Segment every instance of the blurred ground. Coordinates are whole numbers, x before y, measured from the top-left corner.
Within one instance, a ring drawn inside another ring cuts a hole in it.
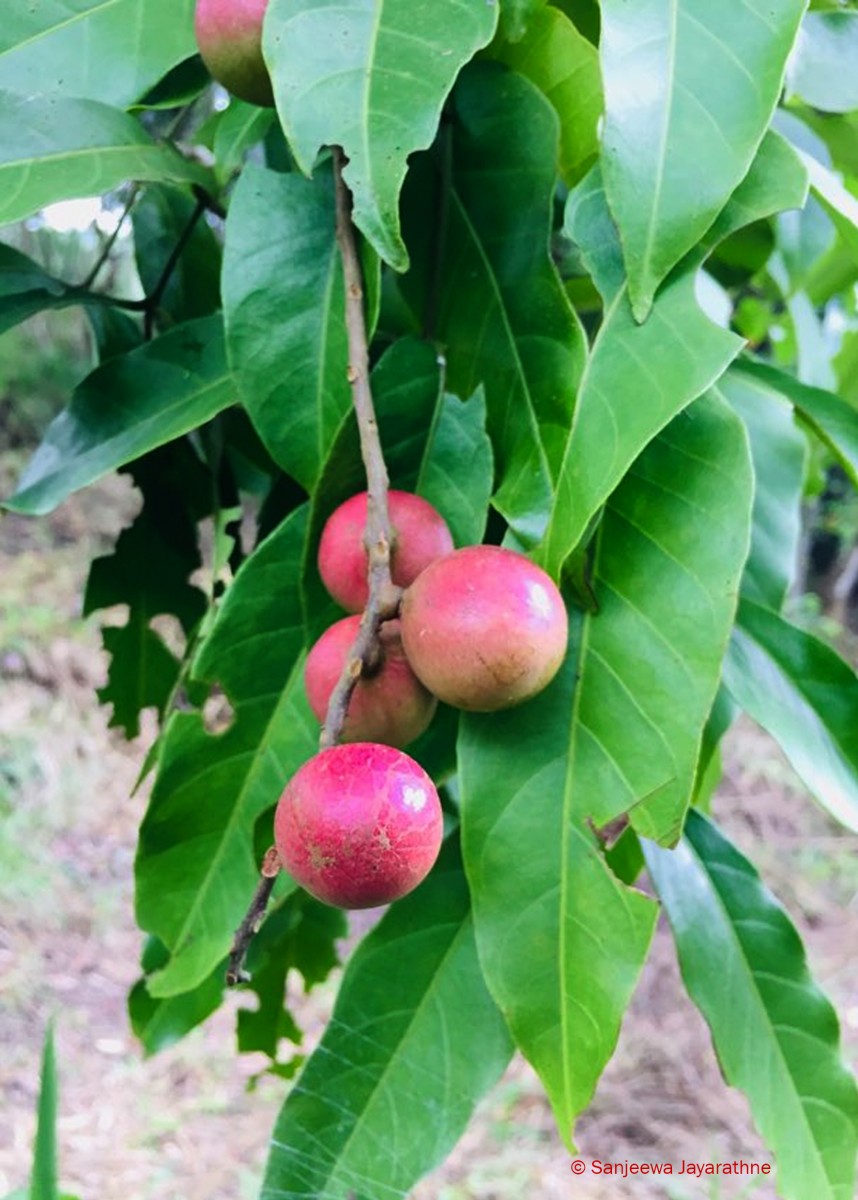
[[[45,522],[0,516],[0,1042],[0,1195],[27,1180],[41,1042],[48,1017],[57,1015],[62,1183],[85,1200],[252,1200],[257,1194],[266,1141],[287,1084],[268,1078],[250,1095],[247,1082],[263,1065],[235,1055],[232,1011],[238,997],[179,1046],[144,1061],[127,1025],[125,993],[138,974],[140,939],[133,920],[131,880],[135,834],[146,798],[130,794],[146,741],[130,747],[108,731],[92,695],[104,672],[96,626],[79,618],[81,588],[89,558],[104,551],[135,502],[122,482],[115,480],[81,495]],[[654,1161],[768,1159],[751,1127],[744,1100],[722,1083],[704,1024],[681,992],[668,932],[662,928],[612,1063],[578,1132],[584,1159]],[[726,752],[726,777],[715,805],[718,819],[755,863],[796,920],[808,946],[812,968],[842,1014],[848,1057],[858,1060],[858,840],[835,828],[809,801],[771,743],[746,725],[732,735]],[[726,1179],[718,1187],[675,1179],[673,1189],[639,1179],[573,1177],[545,1100],[530,1070],[519,1061],[490,1096],[448,1163],[414,1192],[415,1200],[512,1200],[520,1197],[643,1200],[687,1200],[750,1194]],[[303,1002],[303,1025],[318,1031],[334,996],[332,985]],[[769,1183],[751,1194],[767,1200],[776,1195]]]

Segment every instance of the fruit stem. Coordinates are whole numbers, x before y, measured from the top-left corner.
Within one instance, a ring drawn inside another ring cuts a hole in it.
[[[342,674],[331,696],[320,740],[322,749],[336,744],[341,738],[350,699],[363,670],[378,660],[380,625],[397,614],[402,592],[391,582],[390,563],[393,537],[388,508],[388,474],[379,435],[371,389],[368,341],[363,299],[364,295],[362,271],[351,217],[352,205],[351,195],[343,177],[343,169],[347,161],[340,146],[332,148],[336,204],[336,234],[342,260],[345,285],[345,316],[349,356],[348,375],[359,432],[362,457],[367,479],[368,503],[364,541],[367,550],[369,595],[357,636]]]
[[[227,986],[233,986],[248,981],[250,977],[244,969],[244,963],[247,951],[264,917],[270,897],[280,870],[279,856],[275,847],[271,847],[266,853],[261,868],[261,878],[250,906],[242,922],[236,931],[228,960],[226,975]]]

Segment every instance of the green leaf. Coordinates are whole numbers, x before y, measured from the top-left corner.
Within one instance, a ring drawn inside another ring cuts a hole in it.
[[[769,124],[780,94],[786,63],[807,0],[784,0],[763,9],[753,0],[647,0],[630,6],[625,0],[603,0],[600,57],[605,97],[605,122],[602,140],[603,173],[610,208],[619,225],[634,316],[639,322],[648,315],[658,285],[685,254],[700,240],[747,172]],[[688,174],[689,162],[705,164],[705,169]]]
[[[207,183],[207,172],[197,164],[183,158],[173,147],[153,141],[134,118],[95,101],[39,95],[26,99],[8,92],[0,92],[0,225],[15,222],[56,201],[99,194],[110,190],[127,180]]]
[[[741,360],[736,370],[751,379],[756,387],[782,396],[793,405],[799,418],[833,453],[854,484],[858,487],[858,412],[834,393],[801,383],[790,375],[759,361]]]
[[[105,627],[102,632],[103,646],[110,658],[106,685],[96,690],[100,702],[113,708],[108,727],[123,729],[127,739],[136,738],[140,732],[139,717],[143,710],[153,707],[161,717],[179,674],[179,662],[156,631],[150,627],[141,612],[132,612],[126,625]]]
[[[45,309],[64,307],[80,302],[71,288],[50,275],[32,260],[11,246],[0,244],[0,334]]]
[[[223,288],[229,358],[247,410],[266,446],[279,465],[309,490],[314,487],[334,436],[351,403],[347,371],[348,360],[342,267],[335,239],[334,197],[330,169],[318,173],[313,181],[251,167],[244,171],[233,195],[227,225]],[[271,237],[272,222],[276,222],[278,234]]]
[[[479,1098],[498,1080],[512,1051],[504,1023],[485,987],[477,957],[467,889],[456,846],[447,844],[435,869],[418,890],[393,906],[358,948],[346,969],[331,1022],[281,1111],[274,1130],[262,1199],[309,1197],[313,1200],[402,1200],[423,1174],[443,1159],[463,1131]]]
[[[48,1025],[43,1046],[33,1169],[28,1200],[60,1200],[58,1185],[58,1154],[57,1143],[58,1089],[53,1025]]]
[[[821,111],[835,113],[845,113],[858,108],[858,81],[854,69],[858,56],[858,12],[851,11],[809,13],[804,17],[787,71],[787,90]]]
[[[55,419],[19,481],[15,493],[2,504],[8,509],[35,515],[48,513],[72,493],[154,448],[185,434],[235,401],[234,387],[225,362],[222,328],[219,316],[190,322],[149,343],[101,365],[77,387],[68,408]]]
[[[451,193],[437,316],[437,336],[445,348],[450,390],[468,397],[483,383],[499,484],[493,502],[524,542],[536,541],[543,529],[586,354],[585,338],[549,257],[558,122],[550,105],[529,81],[492,63],[479,63],[462,74],[454,96],[456,123],[453,131]],[[433,277],[435,256],[424,235],[436,220],[422,206],[435,203],[437,185],[427,160],[416,172],[406,194],[413,224],[408,232],[416,269],[405,284],[411,303],[421,303]]]
[[[213,478],[184,441],[164,447],[139,459],[128,469],[145,502],[134,522],[120,534],[112,553],[92,561],[84,595],[83,615],[124,603],[130,610],[125,626],[103,628],[104,646],[111,658],[107,686],[97,691],[102,704],[113,703],[111,726],[123,728],[128,739],[138,736],[140,711],[151,705],[161,716],[179,675],[179,662],[149,624],[154,616],[172,614],[188,639],[206,612],[207,596],[188,579],[201,564],[196,522],[212,510]]]
[[[128,1006],[132,1030],[141,1043],[147,1056],[152,1055],[174,1044],[199,1025],[221,1005],[224,988],[225,963],[219,963],[212,973],[195,988],[181,995],[163,999],[155,999],[149,995],[145,978],[138,980],[129,993]],[[166,948],[157,938],[150,938],[144,948],[142,964],[144,972],[148,974],[164,966],[170,957]]]
[[[38,3],[7,5],[0,35],[0,76],[5,87],[25,95],[49,91],[68,97],[97,100],[120,107],[127,107],[176,65],[196,52],[193,30],[193,0],[43,0]]]
[[[523,38],[533,22],[544,10],[546,0],[500,0],[500,9],[499,32],[504,39],[515,44]]]
[[[858,833],[858,676],[831,648],[758,604],[744,599],[725,663],[724,683],[736,702],[778,742],[789,761],[817,800],[840,822]]]
[[[749,455],[742,423],[725,404],[707,396],[672,423],[643,454],[608,504],[601,528],[592,585],[601,607],[597,615],[573,613],[569,655],[559,676],[538,698],[509,712],[463,718],[459,749],[464,847],[482,962],[488,983],[518,1043],[543,1079],[564,1137],[587,1104],[616,1043],[619,1024],[647,950],[655,918],[648,899],[623,887],[605,866],[594,832],[627,810],[636,830],[675,841],[692,793],[701,733],[714,700],[748,543],[752,495]],[[700,553],[700,528],[706,529],[706,553]]]
[[[755,483],[751,549],[742,582],[742,594],[777,611],[781,609],[796,573],[801,532],[801,511],[807,455],[807,440],[795,424],[791,406],[783,398],[752,375],[733,365],[721,378],[715,389],[738,413],[748,430],[754,468]]]
[[[212,149],[217,161],[215,170],[219,180],[225,184],[241,166],[249,149],[261,141],[267,134],[275,119],[270,109],[265,109],[233,99],[227,109],[214,115],[215,125]]]
[[[343,911],[322,904],[301,892],[293,892],[275,909],[268,914],[248,953],[247,966],[251,979],[247,989],[258,997],[257,1009],[242,1008],[238,1014],[238,1047],[241,1052],[262,1052],[276,1064],[280,1039],[287,1038],[297,1045],[301,1043],[301,1033],[290,1011],[285,1007],[287,978],[290,971],[298,971],[303,977],[306,991],[325,979],[338,964],[336,941],[347,935],[347,925]]]
[[[813,194],[831,218],[852,258],[858,262],[858,198],[843,181],[839,174],[825,166],[813,155],[799,149],[799,153],[808,171],[811,189]]]
[[[858,1146],[858,1088],[841,1061],[837,1018],[832,1007],[811,978],[800,938],[785,911],[761,882],[755,869],[704,816],[692,811],[681,846],[670,852],[645,843],[647,866],[673,929],[685,986],[709,1024],[718,1058],[727,1081],[746,1093],[756,1124],[778,1162],[777,1193],[785,1200],[850,1200],[854,1195],[856,1150]]]
[[[493,56],[531,80],[553,105],[560,122],[560,174],[567,183],[575,182],[598,153],[597,125],[602,111],[602,95],[598,52],[563,13],[553,7],[543,7],[530,20],[524,37],[500,45]]]
[[[650,318],[641,326],[634,320],[624,282],[621,248],[597,170],[591,173],[569,197],[564,229],[577,245],[605,300],[605,315],[580,386],[573,422],[568,434],[549,525],[539,553],[546,570],[558,577],[565,559],[580,545],[597,513],[639,453],[658,430],[717,379],[742,346],[741,339],[711,323],[696,304],[694,275],[709,252],[731,233],[771,213],[803,203],[807,187],[806,174],[786,140],[770,133],[763,143],[753,167],[702,244],[668,279],[655,301]]]
[[[457,546],[477,544],[483,540],[493,477],[493,460],[491,444],[486,432],[486,406],[484,393],[481,387],[468,401],[446,394],[439,397],[414,490],[435,506],[445,517]]]
[[[309,176],[319,149],[327,145],[341,145],[349,162],[343,175],[354,197],[354,222],[384,260],[398,270],[406,270],[409,260],[400,233],[398,204],[410,154],[431,145],[445,100],[462,66],[492,39],[497,21],[497,4],[438,0],[418,8],[406,0],[382,0],[370,6],[361,0],[345,0],[335,5],[328,0],[270,0],[264,25],[263,50],[272,75],[279,117],[300,168]]]
[[[150,805],[141,829],[137,863],[137,913],[141,926],[161,939],[171,952],[170,962],[150,977],[147,990],[155,998],[166,998],[195,988],[227,954],[235,931],[259,880],[253,840],[255,823],[272,809],[290,776],[317,749],[318,729],[303,692],[303,623],[296,581],[303,553],[307,519],[306,507],[294,512],[242,565],[194,662],[193,679],[199,684],[220,684],[235,714],[229,729],[215,736],[207,732],[200,712],[175,713],[168,724]]]
[[[159,284],[165,266],[193,221],[193,227],[160,300],[158,317],[161,324],[170,325],[209,315],[219,307],[220,246],[209,225],[197,216],[199,206],[189,193],[172,187],[151,186],[146,188],[132,210],[136,266],[145,294],[151,295]]]

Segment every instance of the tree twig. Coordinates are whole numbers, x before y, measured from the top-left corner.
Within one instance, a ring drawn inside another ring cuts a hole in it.
[[[346,322],[349,357],[348,373],[357,420],[368,491],[367,521],[364,539],[367,550],[369,595],[357,636],[344,669],[332,693],[320,739],[321,748],[331,747],[340,740],[351,696],[363,670],[376,663],[379,651],[379,630],[382,622],[396,615],[402,592],[391,583],[390,557],[393,546],[393,534],[388,511],[388,476],[378,431],[370,383],[368,342],[363,299],[363,281],[351,215],[351,196],[342,175],[346,157],[338,146],[333,151],[337,236],[344,269]]]
[[[81,289],[88,290],[93,286],[99,274],[109,258],[115,244],[127,218],[137,198],[139,191],[139,184],[134,184],[131,188],[126,202],[114,228],[105,241],[100,254],[87,276],[80,285]]]
[[[321,748],[331,747],[340,741],[351,695],[363,671],[377,664],[380,649],[378,632],[383,622],[397,615],[402,591],[392,583],[390,569],[393,534],[388,511],[388,475],[378,431],[370,383],[369,354],[362,275],[351,216],[351,197],[342,173],[345,161],[341,148],[332,148],[336,203],[336,233],[342,259],[345,287],[345,314],[349,357],[348,372],[367,481],[368,503],[364,540],[367,549],[369,595],[354,645],[332,694],[320,738]],[[230,986],[248,980],[243,965],[247,950],[263,918],[273,886],[280,864],[275,848],[270,849],[263,862],[262,877],[250,907],[236,933],[229,959],[226,979]]]
[[[147,296],[144,311],[144,336],[147,341],[151,339],[158,308],[180,257],[188,243],[198,222],[208,207],[207,199],[197,194],[195,207],[164,266],[161,274],[152,292]]]
[[[236,931],[228,960],[226,975],[226,982],[229,987],[248,981],[249,977],[244,968],[244,962],[248,948],[264,917],[280,868],[280,860],[275,847],[271,847],[266,853],[261,869],[261,878],[251,904],[243,920]]]

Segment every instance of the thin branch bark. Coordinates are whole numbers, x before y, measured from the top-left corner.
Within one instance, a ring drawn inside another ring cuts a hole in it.
[[[333,147],[336,206],[336,232],[342,260],[345,285],[346,326],[349,355],[348,375],[359,431],[362,456],[367,479],[368,509],[364,539],[367,550],[369,597],[350,656],[332,694],[319,742],[323,749],[337,744],[341,739],[349,702],[361,674],[376,667],[380,655],[379,632],[381,624],[398,613],[402,590],[392,583],[390,569],[393,534],[388,511],[388,475],[379,436],[370,384],[369,349],[364,307],[363,279],[351,216],[351,197],[342,175],[345,160],[341,148]],[[235,936],[226,974],[227,984],[234,985],[248,980],[244,967],[246,952],[264,917],[280,864],[276,849],[270,849],[263,862],[262,877],[250,907]]]
[[[362,273],[351,216],[351,197],[343,176],[345,158],[340,147],[333,147],[337,234],[343,265],[345,284],[346,325],[349,354],[348,374],[359,431],[362,456],[366,473],[368,496],[367,521],[364,539],[367,548],[369,596],[356,639],[343,672],[331,696],[320,740],[321,748],[333,746],[340,740],[350,699],[362,672],[377,664],[379,652],[379,630],[382,622],[396,615],[402,592],[391,583],[390,558],[393,547],[393,534],[388,511],[388,476],[378,431],[370,383],[368,341],[365,317]]]
[[[280,860],[275,847],[271,847],[266,853],[261,870],[261,878],[247,913],[236,931],[228,960],[226,975],[227,986],[232,986],[248,981],[250,977],[244,969],[244,961],[251,942],[262,922],[280,869]]]

